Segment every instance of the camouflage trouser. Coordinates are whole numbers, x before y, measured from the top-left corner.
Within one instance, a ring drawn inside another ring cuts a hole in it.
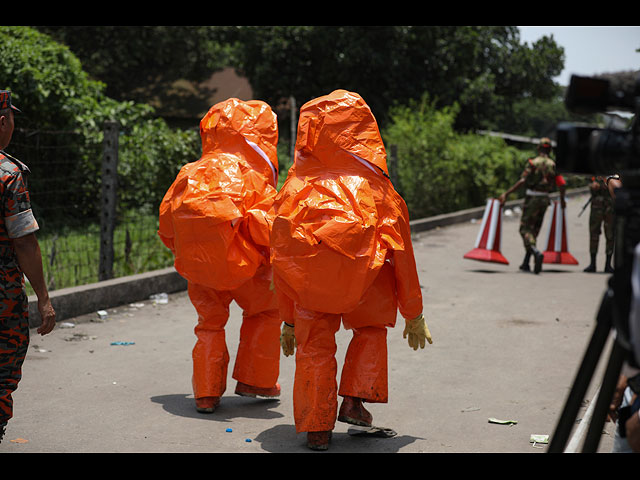
[[[15,299],[11,300],[5,298],[0,300],[0,425],[6,424],[13,414],[12,392],[16,390],[21,377],[22,365],[28,349],[29,337],[28,301],[23,290]]]
[[[524,200],[523,211],[521,219],[519,232],[522,237],[525,249],[527,251],[536,246],[536,239],[539,233],[544,217],[546,210],[550,203],[548,196],[537,196],[527,195]]]
[[[590,236],[590,253],[595,254],[597,253],[601,231],[601,224],[603,227],[606,241],[605,250],[606,255],[612,255],[614,248],[614,214],[613,207],[611,206],[604,207],[592,206],[590,212],[589,224]]]

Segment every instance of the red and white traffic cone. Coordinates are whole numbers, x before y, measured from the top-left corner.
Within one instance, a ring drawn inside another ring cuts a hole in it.
[[[468,259],[506,264],[510,264],[500,251],[501,245],[501,226],[502,206],[498,199],[488,199],[483,216],[480,231],[476,239],[475,248],[463,256]]]
[[[568,240],[566,223],[564,211],[559,201],[553,201],[552,219],[549,225],[547,244],[543,252],[544,258],[543,263],[568,264],[577,265],[578,261],[568,252]]]

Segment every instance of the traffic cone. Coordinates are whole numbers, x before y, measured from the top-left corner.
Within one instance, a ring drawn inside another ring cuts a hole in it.
[[[502,206],[498,199],[488,199],[483,216],[480,231],[476,239],[475,248],[463,256],[468,259],[506,264],[510,264],[500,252],[501,242],[501,224]]]
[[[568,252],[568,244],[566,223],[564,211],[559,201],[553,201],[552,219],[549,225],[547,244],[543,252],[544,258],[543,263],[568,264],[578,265],[578,261]]]

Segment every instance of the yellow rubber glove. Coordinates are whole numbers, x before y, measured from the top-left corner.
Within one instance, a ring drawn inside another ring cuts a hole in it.
[[[289,356],[293,354],[295,349],[296,343],[294,332],[294,326],[284,323],[283,324],[280,339],[280,343],[285,356]]]
[[[419,316],[410,320],[406,319],[406,323],[402,338],[408,338],[408,345],[415,350],[425,347],[425,340],[430,344],[432,344],[432,338],[428,328],[423,313]]]

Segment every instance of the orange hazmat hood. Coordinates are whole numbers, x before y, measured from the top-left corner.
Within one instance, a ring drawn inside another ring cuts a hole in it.
[[[175,256],[175,268],[186,280],[220,290],[232,290],[253,276],[259,267],[269,263],[269,236],[273,217],[271,210],[276,193],[278,166],[276,146],[278,138],[277,117],[265,102],[230,99],[213,106],[203,118],[200,124],[202,155],[200,159],[182,167],[175,180],[165,195],[159,209],[159,237]]]
[[[354,155],[368,162],[384,172],[388,176],[385,148],[381,138],[376,120],[370,108],[358,94],[344,90],[336,90],[330,94],[314,99],[303,105],[300,112],[296,149],[304,159],[305,153],[311,153],[328,166],[346,166],[335,163],[345,161],[336,157],[336,151],[342,151]]]
[[[274,188],[277,183],[277,174],[278,170],[277,151],[278,133],[276,115],[266,103],[257,100],[243,101],[232,98],[214,105],[200,121],[200,131],[203,156],[207,156],[235,151],[243,153],[251,163],[253,168],[261,172],[270,179],[275,177]],[[265,161],[264,166],[260,160]]]

